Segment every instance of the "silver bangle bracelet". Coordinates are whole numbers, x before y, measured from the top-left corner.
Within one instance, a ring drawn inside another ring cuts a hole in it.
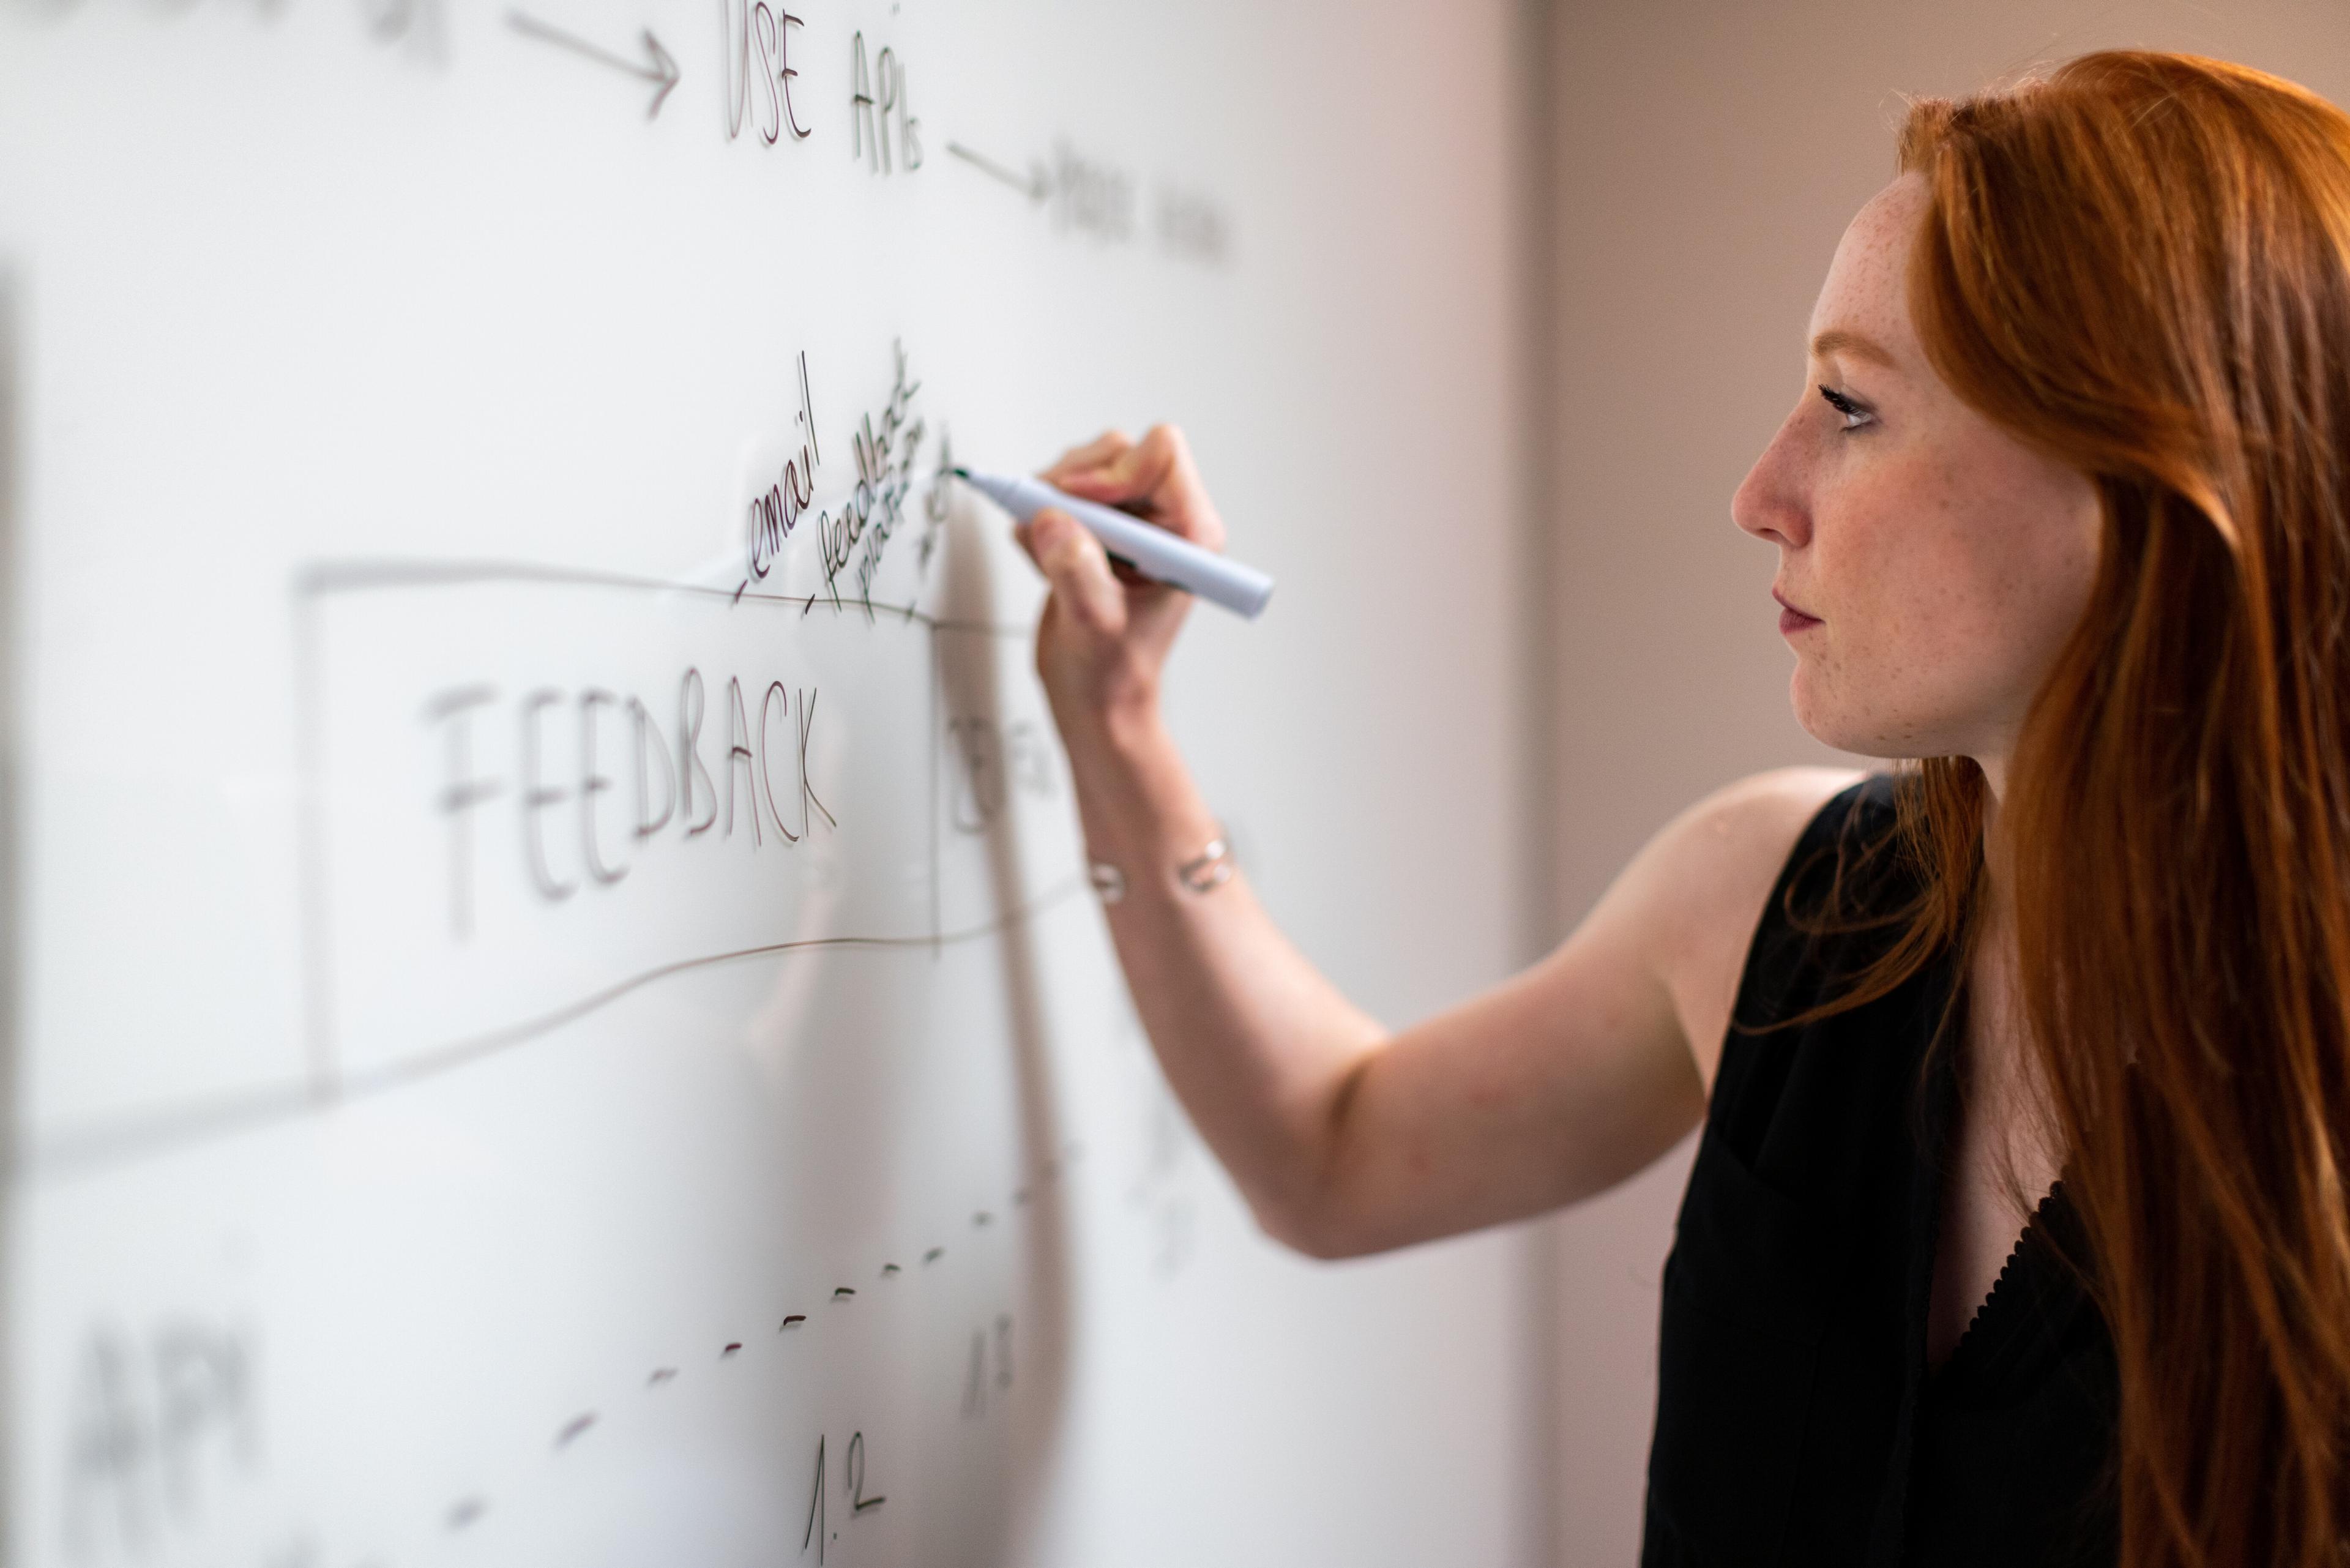
[[[1226,839],[1220,835],[1206,845],[1199,855],[1179,866],[1177,869],[1178,879],[1184,888],[1194,894],[1205,894],[1231,880],[1236,868]]]
[[[1185,890],[1196,895],[1209,892],[1231,880],[1237,869],[1227,838],[1220,835],[1204,846],[1200,853],[1175,867],[1176,882]],[[1129,889],[1127,877],[1119,867],[1087,854],[1088,881],[1103,905],[1111,907],[1122,901]]]

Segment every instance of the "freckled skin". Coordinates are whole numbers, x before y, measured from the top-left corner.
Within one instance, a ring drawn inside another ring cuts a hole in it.
[[[1906,275],[1928,188],[1914,173],[1892,182],[1858,213],[1840,244],[1811,318],[1810,333],[1858,332],[1888,352],[1890,367],[1846,348],[1812,358],[1804,393],[1737,493],[1732,509],[1737,526],[1780,548],[1776,589],[1791,606],[1823,621],[1791,637],[1798,659],[1790,691],[1796,718],[1813,736],[1836,748],[1877,757],[1974,755],[1996,784],[2031,700],[2085,604],[2096,564],[2100,515],[2091,482],[2018,440],[1963,403],[1932,369],[1909,317]],[[1821,383],[1867,406],[1866,423],[1855,431],[1816,389]]]
[[[1909,314],[1906,277],[1929,192],[1919,175],[1891,183],[1857,214],[1840,244],[1814,311],[1806,389],[1732,501],[1737,526],[1778,546],[1777,594],[1821,624],[1794,631],[1793,710],[1809,733],[1839,749],[1880,757],[1972,756],[1992,787],[1992,822],[2011,753],[2032,701],[2085,605],[2097,563],[2101,519],[2093,484],[1968,407],[1929,365]],[[1976,1100],[1957,1128],[1929,1312],[1928,1355],[1937,1363],[1950,1352],[2004,1260],[2022,1218],[2013,1196],[2043,1191],[2061,1164],[2049,1132],[2032,1117],[2021,1023],[2012,1007],[2012,919],[1996,862],[1991,868],[1986,928],[1967,981],[1972,998],[1963,1050]],[[1864,406],[1856,430],[1818,389],[1822,385]],[[1820,338],[1856,333],[1884,350],[1888,362]]]

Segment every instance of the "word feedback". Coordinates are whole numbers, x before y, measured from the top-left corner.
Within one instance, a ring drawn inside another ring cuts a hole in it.
[[[536,898],[550,904],[565,902],[588,888],[614,887],[629,875],[632,860],[664,837],[684,843],[717,829],[723,839],[746,831],[755,847],[799,845],[820,825],[837,830],[838,820],[816,792],[807,763],[819,692],[771,680],[763,689],[730,676],[716,717],[707,713],[711,688],[700,670],[688,667],[677,685],[672,748],[664,723],[641,699],[597,689],[538,688],[509,700],[486,683],[443,691],[425,705],[424,722],[441,740],[442,784],[432,798],[448,828],[450,931],[454,940],[470,940],[474,926],[477,818],[501,798],[510,801],[515,857]],[[476,763],[478,731],[501,718],[514,740],[511,774],[493,772]]]

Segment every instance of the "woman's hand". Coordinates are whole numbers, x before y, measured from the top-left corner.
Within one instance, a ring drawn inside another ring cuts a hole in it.
[[[1114,566],[1095,536],[1064,512],[1047,509],[1019,528],[1015,535],[1052,587],[1037,631],[1036,666],[1066,739],[1097,726],[1118,728],[1155,714],[1161,670],[1192,596]],[[1159,424],[1137,443],[1115,430],[1068,452],[1039,477],[1075,496],[1122,508],[1198,545],[1221,550],[1226,535],[1180,430]]]

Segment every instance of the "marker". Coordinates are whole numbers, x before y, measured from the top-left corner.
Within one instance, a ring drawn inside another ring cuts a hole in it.
[[[953,472],[1023,524],[1047,506],[1066,512],[1095,535],[1107,552],[1151,579],[1184,589],[1252,619],[1263,611],[1275,586],[1267,576],[1116,509],[1073,496],[1034,478],[989,475],[957,467]]]

